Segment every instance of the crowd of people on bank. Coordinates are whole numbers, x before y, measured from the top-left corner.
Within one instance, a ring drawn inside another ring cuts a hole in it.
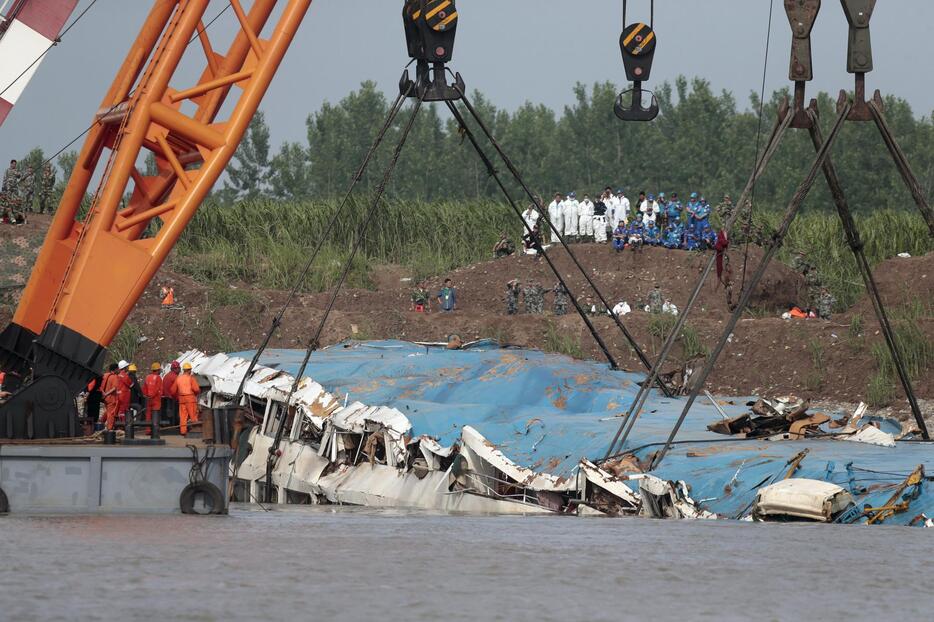
[[[590,194],[584,194],[579,200],[576,192],[556,193],[547,208],[547,223],[536,206],[532,205],[522,215],[528,228],[522,237],[527,249],[549,237],[552,244],[559,243],[562,238],[569,243],[590,242],[606,244],[612,242],[613,250],[620,251],[626,248],[638,249],[644,246],[658,246],[671,249],[702,250],[716,247],[717,235],[709,222],[714,209],[699,192],[692,192],[686,202],[682,202],[677,193],[652,193],[640,192],[635,202],[631,201],[623,189],[613,190],[609,186],[593,200]]]
[[[26,213],[36,210],[39,213],[52,213],[56,209],[53,204],[56,181],[56,173],[50,162],[34,169],[20,166],[16,160],[11,160],[0,185],[0,224],[26,224]]]

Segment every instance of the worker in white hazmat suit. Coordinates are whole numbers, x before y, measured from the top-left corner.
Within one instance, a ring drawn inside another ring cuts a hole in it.
[[[648,227],[650,223],[656,223],[660,212],[660,208],[656,200],[654,194],[649,194],[647,198],[640,204],[640,212],[642,217],[643,225]]]
[[[551,243],[559,243],[558,233],[563,232],[564,220],[562,205],[563,201],[563,197],[560,193],[556,193],[553,200],[548,207],[548,216],[553,228],[551,231]]]
[[[616,193],[616,213],[614,216],[615,220],[610,222],[617,222],[621,220],[628,225],[630,217],[631,205],[629,198],[628,200],[623,189],[618,189]]]
[[[526,235],[529,231],[534,229],[539,220],[540,215],[535,205],[530,204],[527,209],[527,210],[522,213],[522,217],[527,227],[522,230],[522,235]]]
[[[576,240],[579,234],[579,203],[576,199],[576,193],[570,192],[562,205],[562,211],[564,218],[564,224],[563,233],[569,243]]]
[[[587,193],[579,205],[579,235],[582,240],[586,241],[592,239],[594,235],[593,225],[594,211],[594,204]]]

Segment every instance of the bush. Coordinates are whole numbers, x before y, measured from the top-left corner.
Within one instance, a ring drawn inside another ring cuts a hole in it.
[[[549,322],[547,328],[543,348],[544,351],[566,355],[576,359],[583,359],[585,358],[582,346],[579,337],[576,338],[559,329],[553,322]]]
[[[707,357],[710,351],[706,345],[702,343],[696,329],[685,323],[681,336],[684,360],[688,360],[699,357]]]

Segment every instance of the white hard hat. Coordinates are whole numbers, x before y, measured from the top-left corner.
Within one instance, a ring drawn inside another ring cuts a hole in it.
[[[129,363],[125,360],[121,360],[118,364],[118,369],[125,369],[129,367]]]

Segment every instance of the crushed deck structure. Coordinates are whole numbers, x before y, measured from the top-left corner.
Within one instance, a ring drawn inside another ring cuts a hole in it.
[[[673,448],[656,472],[643,471],[667,437],[682,408],[681,400],[653,393],[622,454],[601,462],[610,441],[644,377],[612,370],[605,365],[482,341],[459,349],[397,341],[343,343],[316,352],[289,409],[284,404],[304,352],[278,349],[266,352],[245,387],[247,408],[260,423],[249,431],[231,468],[238,501],[261,500],[266,486],[266,464],[279,420],[287,425],[272,474],[273,498],[280,503],[326,503],[484,513],[553,513],[671,518],[775,519],[800,520],[793,507],[785,517],[753,508],[761,491],[790,477],[832,484],[848,493],[833,498],[854,500],[826,515],[824,522],[932,525],[934,503],[924,471],[933,472],[931,444],[914,441],[896,422],[884,420],[872,427],[900,440],[891,443],[847,442],[857,435],[851,428],[820,428],[797,440],[728,436],[707,430],[709,425],[748,413],[747,399],[734,398],[696,404]],[[206,406],[224,407],[235,394],[252,353],[207,355],[193,350],[182,357],[211,388],[202,398]],[[800,482],[807,490],[827,488]]]

